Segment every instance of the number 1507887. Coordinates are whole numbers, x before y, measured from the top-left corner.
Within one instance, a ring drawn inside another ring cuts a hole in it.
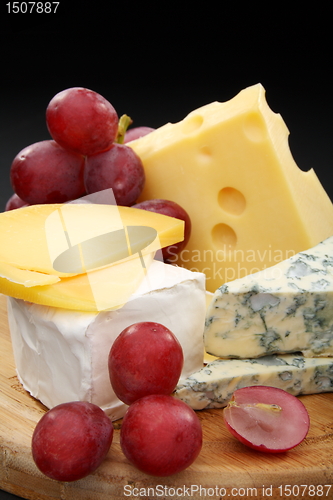
[[[15,1],[6,3],[7,8],[7,12],[12,14],[19,13],[23,14],[28,13],[44,13],[48,14],[52,13],[56,13],[60,2],[39,2],[41,1],[35,2],[31,1],[27,2],[22,2]]]

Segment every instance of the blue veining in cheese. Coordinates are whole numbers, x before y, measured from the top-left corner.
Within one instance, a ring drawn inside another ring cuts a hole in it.
[[[206,353],[225,358],[254,358],[275,353],[287,353],[302,352],[305,357],[333,356],[333,236],[309,250],[302,252],[272,267],[225,284],[216,290],[207,312],[204,336]]]
[[[300,354],[268,355],[257,359],[218,359],[211,362],[198,371],[192,374],[177,387],[174,395],[196,410],[207,408],[221,408],[227,405],[236,389],[248,386],[258,385],[271,386],[280,388],[296,396],[298,395],[313,394],[333,391],[333,358],[306,358]]]

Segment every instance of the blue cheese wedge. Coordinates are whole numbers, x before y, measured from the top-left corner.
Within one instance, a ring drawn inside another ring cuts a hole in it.
[[[222,285],[216,292],[207,310],[204,335],[205,348],[207,353],[224,358],[254,358],[275,353],[291,353],[300,352],[306,357],[324,357],[333,356],[333,236],[309,250],[299,253],[274,266]]]
[[[197,372],[190,375],[185,381],[177,386],[174,396],[182,400],[194,409],[199,410],[207,408],[221,408],[226,406],[230,400],[234,391],[243,387],[257,385],[271,386],[280,388],[294,395],[313,394],[333,391],[333,358],[305,358],[302,354],[297,355],[286,354],[265,356],[261,358],[241,360],[235,359],[218,359],[211,362]]]

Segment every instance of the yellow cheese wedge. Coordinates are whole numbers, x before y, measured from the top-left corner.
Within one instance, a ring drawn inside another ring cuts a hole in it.
[[[119,207],[112,205],[86,204],[65,204],[63,205],[36,205],[0,213],[0,232],[1,236],[0,261],[16,268],[63,277],[73,276],[100,267],[116,263],[135,254],[147,254],[182,240],[184,236],[184,221],[151,212],[127,207]]]
[[[149,272],[150,263],[153,259],[153,254],[144,256],[145,268],[139,256],[107,267],[71,277],[61,279],[56,283],[48,285],[28,287],[9,280],[0,276],[0,290],[3,294],[30,302],[47,306],[56,307],[73,310],[99,312],[97,311],[117,309],[121,307],[128,301]]]
[[[129,144],[142,160],[146,175],[145,187],[139,201],[154,198],[169,199],[181,205],[189,214],[192,221],[192,231],[189,243],[179,256],[172,257],[173,263],[207,274],[206,287],[212,292],[224,283],[271,266],[301,251],[312,247],[333,234],[333,206],[313,170],[306,172],[300,170],[294,161],[288,145],[288,130],[281,116],[270,109],[265,99],[265,89],[259,83],[242,91],[227,103],[214,102],[192,112],[180,123],[168,124]]]

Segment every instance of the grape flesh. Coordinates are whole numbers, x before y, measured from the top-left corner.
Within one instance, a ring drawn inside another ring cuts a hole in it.
[[[167,328],[159,323],[151,322],[141,322],[132,325],[123,330],[115,340],[109,354],[108,365],[111,385],[117,397],[128,405],[140,398],[150,394],[161,394],[170,395],[174,390],[179,380],[183,366],[183,350],[176,336]]]
[[[185,248],[189,240],[191,233],[191,219],[187,212],[179,205],[173,201],[161,199],[152,199],[143,201],[134,205],[135,208],[146,210],[158,213],[179,219],[184,221],[185,224],[184,229],[184,240],[175,244],[169,246],[162,249],[163,259],[171,263],[177,259],[177,255]]]
[[[140,138],[154,131],[156,129],[149,127],[145,126],[141,126],[139,127],[135,127],[127,130],[125,134],[124,140],[124,144],[129,142]]]
[[[87,402],[71,402],[58,405],[45,413],[35,428],[32,438],[32,456],[37,466],[42,473],[51,478],[60,481],[75,481],[84,477],[96,470],[107,455],[113,439],[113,425],[102,409],[95,405]]]
[[[25,148],[17,154],[12,163],[10,170],[10,178],[13,189],[17,196],[29,204],[63,203],[77,198],[85,194],[85,191],[83,179],[84,157],[76,153],[70,152],[64,149],[52,140],[45,140],[33,144]]]
[[[123,144],[114,143],[109,150],[86,158],[84,173],[84,182],[87,194],[89,194],[101,191],[105,189],[113,189],[113,191],[117,204],[121,206],[130,206],[134,204],[141,193],[145,182],[145,175],[142,163],[138,155],[129,147]]]
[[[182,471],[191,465],[199,455],[202,445],[202,429],[199,419],[193,409],[183,402],[167,395],[150,395],[136,401],[129,407],[123,419],[120,437],[120,442],[123,453],[132,465],[147,474],[155,476],[169,476]]]
[[[106,150],[111,147],[116,138],[118,129],[118,116],[114,108],[109,101],[99,94],[89,89],[78,87],[74,87],[62,91],[55,95],[48,104],[46,111],[46,120],[47,126],[52,138],[63,147],[70,150],[83,155],[91,155]]]
[[[298,445],[306,437],[310,423],[308,413],[303,403],[296,397],[281,389],[264,386],[251,386],[236,390],[231,401],[223,412],[224,419],[226,426],[233,436],[246,445],[257,450],[270,453],[284,452]]]

